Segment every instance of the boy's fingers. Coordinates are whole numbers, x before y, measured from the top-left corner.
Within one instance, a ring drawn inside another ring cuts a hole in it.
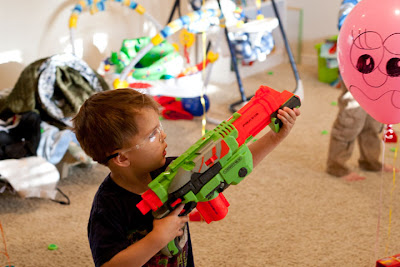
[[[288,110],[286,110],[289,115],[293,121],[294,122],[300,114],[300,110],[298,108],[294,108],[292,109],[288,108]]]
[[[178,232],[178,235],[176,236],[183,236],[184,232],[181,228]]]
[[[294,108],[292,109],[288,107],[284,107],[283,110],[289,113],[290,113],[291,116],[296,117],[294,116],[299,116],[300,114],[300,110],[298,108]]]
[[[277,114],[279,115],[277,117],[283,122],[287,120],[285,116],[281,114]]]
[[[290,110],[280,110],[279,115],[282,117],[279,119],[283,120],[281,119],[283,118],[288,121],[292,123],[295,121],[296,116],[294,112],[295,111],[288,109]]]
[[[296,114],[295,108],[293,109],[287,108],[286,111],[291,117],[296,118],[297,115]]]
[[[284,109],[279,110],[282,115],[286,114],[290,116],[295,116],[295,112],[291,109],[287,107],[282,108]]]
[[[184,208],[184,204],[180,204],[177,208],[170,213],[171,216],[178,216],[183,209]]]

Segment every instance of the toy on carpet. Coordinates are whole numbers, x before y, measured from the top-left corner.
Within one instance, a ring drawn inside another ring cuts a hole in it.
[[[180,98],[165,96],[154,96],[154,98],[163,108],[161,112],[162,116],[166,119],[173,120],[184,119],[189,120],[193,119],[193,116],[203,116],[203,106],[201,103],[201,97],[185,98]],[[208,111],[209,107],[209,100],[206,94],[204,96],[206,112]]]
[[[202,116],[204,113],[203,106],[201,102],[201,98],[199,95],[198,97],[188,98],[182,98],[181,100],[183,107],[186,111],[190,113],[194,116]],[[209,110],[210,104],[209,99],[207,95],[204,95],[205,105],[205,110],[206,112]]]
[[[178,98],[166,96],[154,96],[154,98],[162,107],[161,114],[163,118],[171,120],[177,120],[181,119],[192,120],[194,116],[190,113],[184,110],[182,103]]]
[[[336,88],[340,88],[340,82],[341,80],[339,76],[338,64],[337,57],[337,36],[333,36],[328,39],[324,40],[324,42],[319,43],[314,46],[317,52],[318,60],[318,80],[322,82],[327,83]]]
[[[49,244],[48,246],[48,250],[57,250],[58,248],[59,247],[55,244]]]
[[[385,142],[386,143],[396,143],[397,141],[397,135],[394,130],[392,124],[387,124],[384,131],[383,139]]]
[[[396,254],[396,255],[390,257],[386,257],[377,261],[376,263],[376,267],[400,267],[400,254]]]

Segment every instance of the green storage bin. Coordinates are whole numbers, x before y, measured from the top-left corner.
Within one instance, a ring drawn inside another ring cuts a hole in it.
[[[315,45],[315,49],[317,50],[318,60],[318,77],[319,81],[326,83],[331,83],[335,82],[338,78],[339,76],[339,72],[338,68],[328,68],[327,65],[326,59],[320,56],[321,48],[321,46],[325,43],[320,43]],[[336,41],[337,40],[337,36],[335,36],[328,40],[332,41]]]

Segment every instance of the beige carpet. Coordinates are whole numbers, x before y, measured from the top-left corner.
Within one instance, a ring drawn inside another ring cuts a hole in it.
[[[362,172],[368,178],[364,181],[349,183],[330,176],[324,172],[329,136],[321,133],[325,130],[329,131],[338,109],[330,103],[337,100],[339,90],[317,81],[317,67],[313,65],[298,66],[305,90],[305,99],[301,108],[302,113],[290,136],[259,165],[250,176],[238,185],[227,189],[224,194],[231,204],[228,215],[224,220],[210,224],[195,222],[190,223],[196,267],[221,266],[374,266],[376,259],[400,253],[400,191],[393,187],[393,174]],[[99,185],[108,172],[104,167],[97,165],[90,169],[73,167],[68,178],[62,180],[58,186],[71,197],[71,205],[65,206],[47,200],[37,199],[22,199],[9,193],[0,194],[0,220],[3,226],[9,255],[14,266],[93,266],[86,234],[86,228],[92,199]],[[168,155],[178,155],[201,137],[201,119],[190,121],[164,121],[165,129],[168,135]],[[295,84],[289,63],[271,69],[273,74],[263,73],[244,80],[245,93],[250,96],[262,83],[278,90],[294,90]],[[237,87],[235,83],[229,85],[219,85],[220,90],[209,94],[211,105],[208,117],[221,120],[226,119],[230,116],[228,105],[240,99]],[[385,163],[393,163],[394,155],[390,150],[393,145],[386,144],[385,149]],[[349,163],[357,171],[357,150]],[[0,267],[7,264],[6,258],[0,254]],[[48,250],[48,245],[53,243],[58,246],[58,250]],[[210,130],[215,125],[207,124]],[[2,243],[0,243],[0,250],[4,251]],[[389,220],[390,210],[393,216]]]

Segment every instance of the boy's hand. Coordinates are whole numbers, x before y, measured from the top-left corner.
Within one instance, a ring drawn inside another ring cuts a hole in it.
[[[153,222],[153,232],[156,232],[158,237],[166,244],[178,236],[183,236],[183,229],[185,225],[189,220],[188,216],[179,216],[184,206],[185,205],[181,204],[173,211],[169,215],[162,219],[155,219]]]
[[[288,107],[284,107],[283,109],[279,109],[277,117],[282,121],[283,125],[280,130],[276,135],[283,139],[284,138],[289,134],[295,123],[296,119],[300,114],[300,110],[297,108],[291,109]]]

